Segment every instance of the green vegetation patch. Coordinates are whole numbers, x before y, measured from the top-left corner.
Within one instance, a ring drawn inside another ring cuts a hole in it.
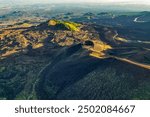
[[[6,69],[5,67],[0,67],[0,73],[4,72]]]
[[[51,26],[62,25],[69,30],[74,31],[80,31],[79,27],[82,25],[80,24],[68,21],[52,20],[51,19],[48,23],[48,26]]]

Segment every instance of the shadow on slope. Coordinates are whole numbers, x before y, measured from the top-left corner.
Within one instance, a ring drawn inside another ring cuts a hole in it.
[[[37,93],[38,99],[90,99],[150,99],[149,90],[150,92],[149,82],[150,84],[150,77],[149,75],[150,71],[146,69],[135,66],[128,63],[109,58],[107,59],[99,59],[88,56],[88,55],[85,50],[79,50],[68,55],[66,54],[72,47],[68,48],[66,48],[65,51],[60,54],[41,72],[40,76],[40,80],[36,87],[36,91]]]

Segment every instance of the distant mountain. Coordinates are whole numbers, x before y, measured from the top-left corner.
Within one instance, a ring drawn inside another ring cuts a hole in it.
[[[29,14],[23,11],[14,11],[12,12],[11,12],[7,14],[0,16],[0,19],[5,19],[3,20],[8,19],[16,19],[16,18],[24,16],[24,17],[28,15]]]

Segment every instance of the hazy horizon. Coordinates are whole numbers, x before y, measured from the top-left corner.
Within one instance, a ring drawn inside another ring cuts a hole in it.
[[[103,3],[107,4],[111,3],[111,4],[115,3],[115,4],[119,3],[120,5],[120,3],[129,4],[141,4],[150,5],[150,0],[104,0],[106,1],[102,0],[75,0],[77,1],[73,0],[0,0],[0,3],[3,4],[13,4],[11,5],[18,4],[29,4],[44,3]]]
[[[43,5],[58,4],[66,5],[68,4],[72,6],[72,5],[76,6],[80,6],[84,5],[84,8],[86,4],[88,8],[93,7],[93,5],[102,5],[101,8],[102,10],[102,8],[106,10],[107,9],[115,10],[119,10],[123,9],[121,10],[136,11],[150,11],[150,0],[142,0],[144,1],[140,0],[104,0],[106,1],[102,0],[75,0],[77,1],[73,0],[0,0],[0,7],[13,7],[13,6],[17,7],[21,7],[25,5],[36,5],[36,4],[40,5],[45,4]],[[82,5],[79,5],[80,4]]]

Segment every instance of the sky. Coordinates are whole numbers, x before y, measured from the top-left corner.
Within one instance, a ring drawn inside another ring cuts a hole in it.
[[[14,4],[19,4],[17,3],[21,4],[20,3],[24,4],[39,3],[76,3],[80,2],[85,3],[83,2],[87,3],[85,2],[98,3],[123,3],[121,2],[126,3],[127,3],[131,4],[129,3],[138,4],[143,4],[150,5],[150,0],[0,0],[0,4],[2,3],[6,3],[7,5],[7,3],[11,4],[9,3]]]

